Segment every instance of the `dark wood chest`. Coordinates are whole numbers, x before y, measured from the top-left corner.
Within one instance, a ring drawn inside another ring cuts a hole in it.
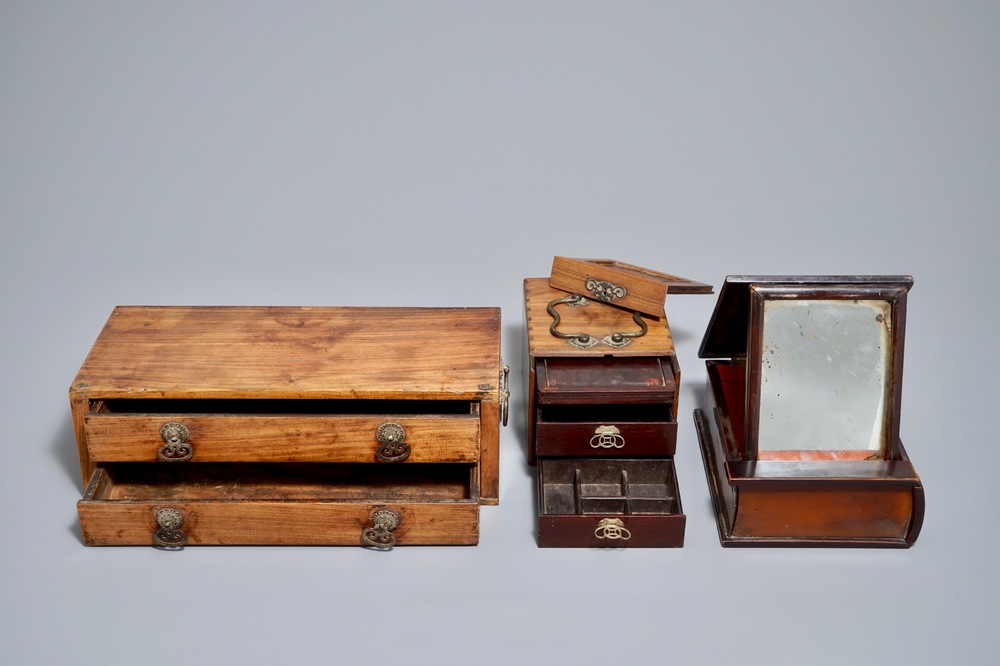
[[[545,547],[682,547],[685,523],[674,463],[680,371],[666,319],[641,314],[586,298],[567,301],[567,292],[550,287],[546,278],[529,278],[524,281],[527,338],[528,436],[529,462],[538,466],[538,546]]]

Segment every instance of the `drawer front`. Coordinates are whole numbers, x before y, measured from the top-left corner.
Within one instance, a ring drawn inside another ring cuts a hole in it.
[[[558,456],[589,457],[596,456],[671,455],[675,454],[677,427],[677,422],[587,423],[565,423],[537,422],[536,427],[536,455],[541,456]]]
[[[409,447],[405,462],[475,462],[480,456],[480,423],[477,415],[386,416],[376,415],[352,416],[309,415],[185,414],[137,414],[91,413],[83,421],[90,460],[100,462],[132,462],[157,461],[167,441],[161,431],[168,422],[182,424],[186,432],[183,438],[191,451],[191,462],[363,462],[379,460],[375,453],[382,444],[376,437],[382,424],[393,423],[401,427],[402,439]]]
[[[464,464],[436,464],[401,466],[366,463],[319,465],[293,463],[237,464],[215,463],[183,465],[121,463],[97,468],[77,509],[86,545],[362,545],[362,533],[386,524],[375,512],[391,512],[394,524],[389,529],[395,545],[476,544],[478,540],[477,466]]]
[[[391,532],[397,545],[476,545],[479,537],[478,505],[472,502],[450,503],[382,503],[378,504],[323,502],[226,501],[126,502],[82,500],[78,503],[78,512],[85,545],[156,545],[154,536],[160,528],[155,513],[162,508],[173,509],[184,517],[179,529],[184,533],[187,545],[332,545],[361,546],[362,531],[373,526],[373,513],[380,509],[390,509],[399,516],[399,525]]]
[[[598,514],[582,515],[548,515],[539,516],[538,547],[633,548],[654,547],[665,548],[683,547],[686,516],[681,514],[655,516],[643,515]]]

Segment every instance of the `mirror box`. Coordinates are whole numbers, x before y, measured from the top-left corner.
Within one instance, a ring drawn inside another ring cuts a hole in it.
[[[919,535],[924,513],[924,490],[899,438],[906,299],[913,280],[908,276],[727,276],[698,355],[707,359],[708,385],[703,408],[695,411],[695,420],[723,546],[847,546],[910,547]]]

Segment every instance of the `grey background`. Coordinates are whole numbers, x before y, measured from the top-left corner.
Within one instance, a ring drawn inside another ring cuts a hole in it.
[[[598,663],[645,658],[654,663],[995,663],[998,641],[996,438],[997,366],[996,225],[1000,208],[1000,8],[996,2],[147,3],[40,3],[0,1],[0,170],[3,462],[0,490],[0,661],[7,663],[339,663],[366,658],[411,663]],[[611,257],[715,284],[731,273],[909,273],[917,280],[909,300],[902,436],[927,490],[923,535],[909,551],[721,549],[689,412],[703,393],[704,365],[695,354],[716,297],[675,296],[666,303],[684,375],[677,462],[688,526],[683,550],[542,550],[535,547],[534,482],[524,458],[524,386],[515,381],[512,424],[502,435],[501,505],[482,508],[482,544],[471,548],[401,548],[387,555],[354,548],[191,548],[181,553],[82,546],[75,510],[80,488],[66,394],[69,384],[114,304],[500,305],[504,313],[504,354],[518,378],[523,365],[521,279],[547,275],[554,255]]]

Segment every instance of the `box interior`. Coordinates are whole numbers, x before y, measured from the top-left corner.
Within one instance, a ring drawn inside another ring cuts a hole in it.
[[[540,461],[541,514],[570,514],[657,515],[680,513],[676,489],[676,479],[672,461],[664,459],[632,460],[613,459],[548,459]]]
[[[403,501],[474,501],[478,493],[477,466],[473,464],[446,463],[396,464],[374,463],[112,463],[97,467],[85,499],[116,501],[168,501],[191,500],[224,501]]]

